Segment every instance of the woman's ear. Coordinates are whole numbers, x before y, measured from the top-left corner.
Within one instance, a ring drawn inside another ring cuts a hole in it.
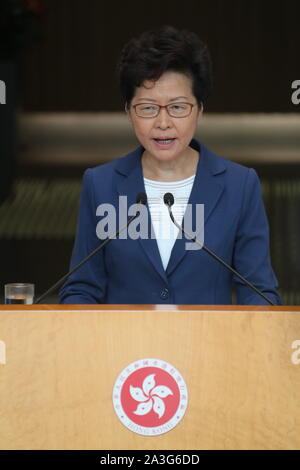
[[[129,120],[131,121],[131,116],[129,107],[127,101],[125,104],[125,111]]]
[[[198,119],[200,119],[202,117],[204,109],[203,102],[201,102],[198,110]]]

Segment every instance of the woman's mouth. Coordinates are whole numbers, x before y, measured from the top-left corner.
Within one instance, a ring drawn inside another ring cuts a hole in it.
[[[166,138],[162,139],[158,138],[154,138],[153,140],[157,146],[161,149],[169,149],[174,143],[176,139],[174,138]]]

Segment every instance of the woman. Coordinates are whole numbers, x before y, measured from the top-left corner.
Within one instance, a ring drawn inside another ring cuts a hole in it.
[[[175,199],[173,212],[180,225],[188,205],[204,204],[204,230],[205,244],[250,281],[275,304],[281,303],[276,290],[277,282],[270,263],[268,232],[268,225],[262,201],[259,181],[255,171],[229,161],[214,154],[193,138],[211,82],[209,54],[206,47],[195,34],[170,27],[164,27],[157,31],[143,33],[140,38],[131,40],[123,50],[119,66],[120,84],[126,111],[141,146],[133,152],[112,162],[87,170],[84,175],[77,232],[71,263],[72,268],[100,244],[99,236],[100,206],[106,202],[114,206],[119,216],[121,195],[129,205],[135,203],[137,193],[146,192],[148,200],[147,207],[155,237],[134,239],[129,237],[115,239],[70,277],[60,293],[62,303],[165,304],[232,304],[232,286],[236,288],[237,304],[262,305],[268,303],[245,285],[229,271],[203,250],[187,250],[185,238],[179,236],[169,217],[163,198],[165,193],[172,193]]]

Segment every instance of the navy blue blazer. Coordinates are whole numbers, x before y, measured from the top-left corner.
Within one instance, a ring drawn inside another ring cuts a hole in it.
[[[66,304],[95,304],[99,303],[118,304],[217,304],[224,305],[232,303],[232,287],[235,286],[237,303],[247,305],[263,305],[268,304],[202,249],[193,251],[185,249],[186,238],[180,237],[175,242],[167,268],[163,268],[156,239],[114,239],[101,251],[71,276],[60,291],[60,302]],[[270,264],[268,224],[261,195],[260,183],[255,171],[216,155],[194,138],[190,146],[201,151],[189,204],[204,204],[205,219],[204,232],[204,243],[251,282],[277,304],[282,304],[276,291],[277,281]],[[86,170],[83,180],[76,237],[71,262],[71,268],[78,263],[101,243],[96,234],[96,226],[100,218],[96,214],[97,206],[103,203],[113,204],[117,210],[120,196],[128,196],[128,206],[135,203],[137,194],[145,191],[142,171],[141,158],[144,149],[140,147],[133,152],[108,163]]]

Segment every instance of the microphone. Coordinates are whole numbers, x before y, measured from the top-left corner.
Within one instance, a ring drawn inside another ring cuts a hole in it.
[[[220,263],[230,271],[236,276],[245,284],[249,287],[271,305],[274,306],[276,304],[267,297],[250,282],[223,260],[215,253],[204,245],[199,242],[196,237],[197,236],[193,237],[178,224],[174,218],[171,208],[174,203],[174,197],[172,193],[166,193],[164,196],[164,203],[167,205],[170,217],[172,221],[175,225],[185,236],[198,245],[206,252]]]
[[[108,237],[94,250],[89,254],[73,268],[66,274],[61,278],[52,286],[35,301],[35,305],[39,303],[48,295],[54,291],[62,284],[67,280],[69,276],[75,272],[84,264],[103,248],[111,241],[115,238],[122,232],[140,215],[140,211],[137,211],[135,215],[130,218],[127,223],[120,228],[114,235],[112,238]],[[136,203],[139,204],[146,205],[147,201],[147,196],[144,192],[140,192],[136,198]]]
[[[136,203],[139,204],[146,205],[147,201],[147,196],[145,192],[141,192],[137,195],[136,199]]]

